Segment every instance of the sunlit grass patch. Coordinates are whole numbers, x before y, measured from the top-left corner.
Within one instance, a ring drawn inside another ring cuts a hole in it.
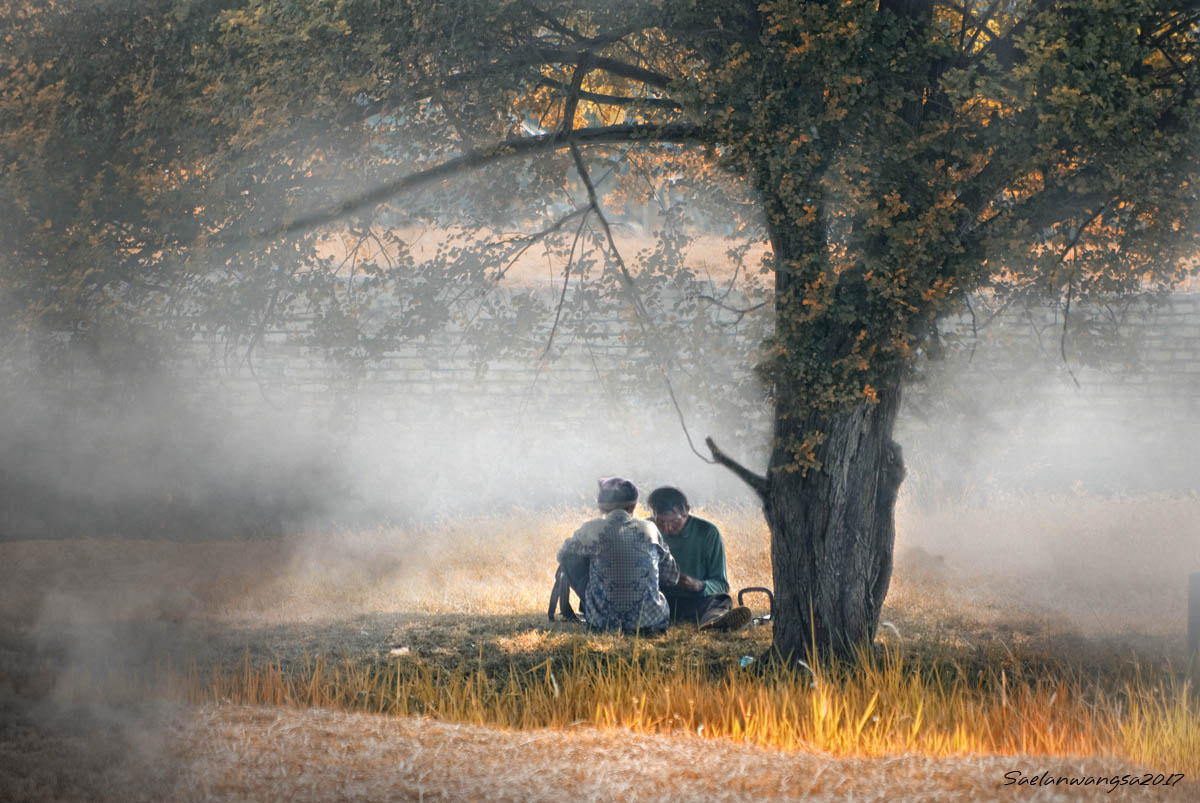
[[[554,633],[543,630],[533,629],[510,636],[499,636],[496,642],[500,652],[505,655],[539,654],[565,648],[573,639],[572,635],[560,632]]]
[[[1081,672],[1064,669],[1052,674],[999,667],[973,671],[957,663],[917,663],[897,647],[883,648],[852,665],[799,664],[756,671],[728,662],[717,668],[680,641],[664,649],[650,641],[619,650],[580,634],[572,638],[570,654],[489,674],[482,661],[451,668],[419,660],[369,664],[315,659],[298,668],[245,663],[234,671],[171,677],[173,686],[194,701],[347,708],[387,714],[415,715],[508,728],[570,728],[581,724],[655,734],[689,734],[787,750],[820,751],[839,756],[880,756],[916,753],[935,757],[971,755],[1109,756],[1173,772],[1200,773],[1200,718],[1185,683],[1174,677],[1154,681],[1140,675],[1108,687],[1090,680]]]
[[[117,541],[0,544],[0,607],[9,623],[47,633],[66,621],[61,651],[47,650],[18,690],[70,700],[138,703],[162,691],[197,702],[236,702],[428,717],[505,729],[644,734],[676,740],[717,739],[725,743],[857,757],[1088,756],[1199,774],[1198,714],[1176,670],[1182,659],[1184,578],[1193,567],[1199,500],[1055,498],[1020,499],[980,509],[900,510],[897,569],[879,633],[879,651],[857,665],[753,671],[770,644],[770,627],[707,635],[682,626],[660,638],[636,640],[546,620],[545,610],[557,547],[592,512],[585,509],[506,512],[410,527],[304,532],[279,541],[176,544]],[[714,508],[696,511],[719,524],[725,537],[732,586],[771,585],[769,536],[758,510]],[[173,665],[159,655],[122,655],[125,644],[179,646]],[[914,545],[944,556],[945,563],[905,554]],[[738,666],[742,656],[754,657],[750,671]]]

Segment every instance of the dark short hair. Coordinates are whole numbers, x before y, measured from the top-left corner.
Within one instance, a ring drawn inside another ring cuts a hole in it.
[[[665,486],[655,489],[647,498],[647,505],[657,514],[664,514],[674,511],[687,512],[689,508],[688,500],[684,494],[677,488],[669,486]]]

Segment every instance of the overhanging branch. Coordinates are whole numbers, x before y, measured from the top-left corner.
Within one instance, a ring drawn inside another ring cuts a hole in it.
[[[574,120],[581,92],[582,82],[589,70],[590,54],[584,51],[580,57],[573,74],[570,86],[565,99],[560,130],[564,135],[573,130],[574,126]]]
[[[679,112],[683,107],[678,103],[668,98],[650,97],[639,97],[607,94],[588,91],[581,91],[577,93],[579,100],[587,100],[597,104],[630,107],[640,106],[664,108]],[[567,84],[552,79],[547,78],[538,80],[540,84],[566,92],[571,91]]]
[[[671,76],[604,56],[591,56],[592,67],[617,76],[640,82],[661,89],[668,89],[672,81]],[[566,50],[539,48],[537,52],[549,63],[577,63],[582,53],[593,48],[589,47]]]
[[[610,251],[617,266],[624,286],[630,297],[630,301],[643,336],[649,342],[653,320],[638,295],[635,282],[620,252],[607,219],[600,207],[596,189],[576,144],[572,142],[569,147],[577,172],[584,184],[589,198],[589,207],[595,214],[607,239]],[[697,450],[691,437],[683,412],[676,395],[666,366],[655,352],[656,361],[670,399],[676,412],[689,447],[701,460],[712,462]]]
[[[703,129],[697,125],[681,123],[669,123],[660,125],[648,124],[611,126],[571,130],[506,141],[472,151],[427,170],[405,176],[361,195],[347,200],[330,209],[305,216],[274,229],[260,232],[260,237],[269,238],[283,235],[329,223],[354,212],[380,203],[403,192],[434,183],[461,172],[512,158],[563,149],[572,145],[607,144],[635,142],[684,144],[703,142]]]
[[[714,461],[724,466],[749,485],[759,496],[765,500],[769,491],[769,484],[766,477],[758,474],[745,467],[719,449],[711,437],[707,437],[705,442],[713,456]]]

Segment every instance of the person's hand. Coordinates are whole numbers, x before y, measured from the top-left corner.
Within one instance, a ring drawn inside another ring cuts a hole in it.
[[[680,572],[680,578],[676,586],[682,590],[689,591],[695,593],[702,593],[705,587],[704,582]]]

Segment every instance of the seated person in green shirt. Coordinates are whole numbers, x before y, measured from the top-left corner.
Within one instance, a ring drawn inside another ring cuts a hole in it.
[[[678,585],[663,589],[673,621],[696,621],[702,630],[737,630],[748,624],[752,617],[750,609],[744,606],[735,607],[729,594],[724,547],[718,528],[711,522],[691,514],[687,499],[679,489],[667,486],[655,489],[646,500],[653,513],[653,518],[680,572]]]

